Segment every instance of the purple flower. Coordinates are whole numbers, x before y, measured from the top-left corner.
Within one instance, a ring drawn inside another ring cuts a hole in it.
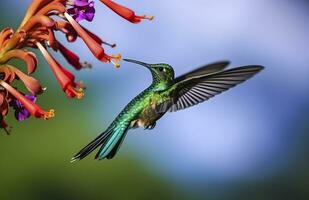
[[[15,99],[10,102],[10,106],[14,108],[15,110],[15,117],[18,121],[22,121],[30,117],[31,114],[30,113],[23,105],[20,100]],[[36,99],[36,97],[32,95],[25,95],[26,98],[35,103]]]
[[[85,0],[75,0],[74,3],[73,7],[68,9],[67,12],[78,22],[82,20],[92,21],[94,17],[95,12],[94,3],[93,1]]]

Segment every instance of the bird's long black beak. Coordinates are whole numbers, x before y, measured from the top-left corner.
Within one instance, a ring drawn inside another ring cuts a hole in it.
[[[143,62],[131,59],[123,59],[124,61],[133,63],[141,65],[145,67],[150,68],[151,66],[152,65]]]

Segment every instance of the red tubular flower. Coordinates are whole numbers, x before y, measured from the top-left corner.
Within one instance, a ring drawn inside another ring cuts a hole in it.
[[[80,58],[74,53],[68,49],[58,41],[58,49],[67,61],[70,64],[77,70],[79,70],[83,68],[82,64],[80,62]]]
[[[84,27],[82,27],[88,34],[88,36],[89,34],[91,38],[92,37],[97,43],[101,45],[104,44],[111,47],[111,48],[115,48],[116,46],[116,44],[114,43],[112,44],[104,41],[98,36],[90,31]]]
[[[41,43],[37,43],[37,47],[39,48],[46,60],[50,66],[57,80],[62,88],[62,89],[67,95],[67,96],[72,98],[75,97],[80,100],[84,95],[83,89],[80,84],[74,82],[75,78],[74,75],[60,65],[49,53],[43,46]]]
[[[1,59],[0,57],[0,62],[5,63],[6,63],[11,60],[11,59],[16,58],[23,60],[26,64],[27,66],[27,70],[28,74],[32,74],[36,69],[37,65],[37,59],[34,53],[24,50],[18,49],[14,49],[16,50],[12,50],[5,54],[4,55]]]
[[[55,113],[53,109],[47,112],[41,109],[39,106],[28,99],[11,86],[5,82],[1,80],[0,81],[0,85],[6,89],[9,93],[22,103],[24,107],[28,110],[31,115],[37,118],[42,118],[46,120],[55,116]]]
[[[54,0],[33,0],[27,11],[25,16],[21,24],[22,27],[31,17],[35,15],[36,12],[46,5],[53,1]]]
[[[44,90],[38,80],[24,73],[17,68],[13,66],[7,64],[5,65],[1,65],[0,70],[0,74],[2,74],[2,80],[8,83],[8,84],[12,84],[13,81],[17,79],[23,82],[28,91],[32,93],[31,94],[35,95],[43,93]],[[0,103],[1,105],[1,101],[0,99]],[[1,96],[1,92],[0,94]]]
[[[65,21],[57,21],[55,24],[55,30],[60,31],[66,35],[67,41],[71,43],[71,42],[75,42],[78,36],[76,32],[72,26],[71,25],[71,24]]]
[[[103,62],[112,62],[116,67],[120,67],[119,62],[121,59],[121,55],[107,55],[101,45],[82,28],[68,13],[64,13],[65,16],[75,30],[78,34],[81,39],[82,37],[82,39],[93,54],[97,59]]]
[[[84,62],[80,62],[79,56],[64,45],[59,42],[55,33],[59,31],[65,35],[69,43],[75,42],[77,38],[81,38],[92,53],[98,60],[108,63],[113,63],[116,67],[120,66],[121,55],[109,55],[105,53],[103,46],[108,46],[114,48],[117,44],[111,44],[104,41],[94,33],[79,24],[81,20],[93,21],[95,13],[94,1],[90,0],[32,0],[30,5],[20,26],[15,31],[11,28],[4,28],[0,33],[0,127],[9,132],[5,119],[8,114],[9,108],[15,109],[15,117],[19,122],[32,115],[39,118],[47,118],[55,116],[53,110],[46,112],[39,107],[35,103],[37,96],[45,91],[38,80],[32,76],[36,69],[38,62],[35,54],[30,52],[30,48],[38,48],[43,54],[62,89],[68,97],[82,98],[84,95],[83,89],[85,88],[82,83],[76,83],[74,75],[58,63],[49,52],[47,48],[60,52],[69,64],[77,70],[84,68],[90,68],[91,64]],[[138,23],[145,19],[152,20],[154,17],[145,15],[139,16],[132,10],[116,3],[112,0],[99,0],[104,4],[120,16],[133,23]],[[12,59],[17,59],[23,61],[28,69],[22,70],[15,66],[8,64]],[[21,82],[28,91],[25,95],[12,85],[17,82]]]
[[[45,27],[51,27],[55,25],[55,21],[52,19],[46,16],[40,15],[36,16],[35,16],[28,21],[22,28],[23,29],[21,30],[26,32],[30,30],[35,26],[39,24],[40,24]]]
[[[21,81],[22,81],[29,92],[31,92],[31,94],[35,95],[43,93],[44,90],[39,82],[39,81],[32,77],[25,74],[21,71],[19,70],[15,67],[7,65],[6,67],[10,68],[11,71],[14,72],[14,80],[16,75]]]
[[[141,15],[141,16],[136,15],[135,12],[128,8],[114,2],[110,0],[99,0],[103,3],[108,7],[111,9],[120,16],[129,21],[133,23],[137,23],[141,22],[141,20],[145,19],[152,20],[155,18],[152,16]]]

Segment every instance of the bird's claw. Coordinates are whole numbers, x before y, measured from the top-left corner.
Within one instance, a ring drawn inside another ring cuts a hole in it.
[[[156,122],[154,122],[154,123],[145,127],[145,130],[151,130],[155,128],[156,124]]]

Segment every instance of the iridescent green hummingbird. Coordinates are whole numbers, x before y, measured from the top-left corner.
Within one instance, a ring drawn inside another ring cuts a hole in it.
[[[145,67],[150,70],[153,80],[152,84],[145,90],[133,99],[123,110],[104,132],[97,137],[73,157],[72,161],[80,160],[84,158],[97,148],[101,146],[95,158],[99,160],[104,159],[111,159],[115,156],[125,137],[128,130],[140,127],[147,129],[153,129],[156,125],[156,121],[162,117],[168,111],[176,111],[184,109],[205,101],[218,94],[245,81],[261,71],[264,67],[256,65],[245,66],[223,71],[228,66],[229,62],[225,61],[215,63],[203,66],[197,69],[176,78],[174,78],[174,70],[169,64],[151,64],[129,59],[124,59],[125,61],[138,64]]]

